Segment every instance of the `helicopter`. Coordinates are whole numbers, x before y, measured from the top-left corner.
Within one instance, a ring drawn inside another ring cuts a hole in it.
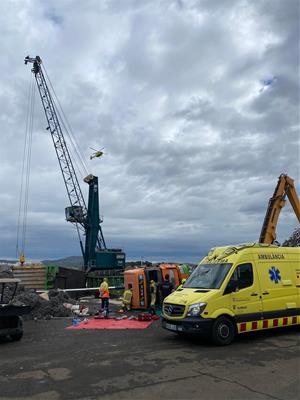
[[[99,158],[103,156],[104,152],[102,151],[104,148],[104,147],[99,150],[97,150],[93,148],[89,147],[90,149],[94,151],[94,153],[90,155],[90,160],[92,160],[94,158]]]

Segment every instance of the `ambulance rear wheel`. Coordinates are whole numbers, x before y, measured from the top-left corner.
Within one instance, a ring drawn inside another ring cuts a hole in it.
[[[224,316],[220,316],[222,317],[217,318],[213,325],[212,330],[212,339],[215,344],[220,346],[224,345],[228,345],[234,340],[235,336],[235,328],[234,324],[230,319],[230,318]]]

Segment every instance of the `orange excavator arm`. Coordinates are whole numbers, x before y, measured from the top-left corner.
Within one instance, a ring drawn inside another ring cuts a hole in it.
[[[288,197],[294,211],[300,224],[300,202],[294,184],[294,180],[285,174],[281,174],[278,180],[278,182],[273,195],[269,201],[267,210],[261,232],[260,234],[259,243],[272,244],[276,239],[276,229],[279,217],[281,210],[286,204],[286,197]]]

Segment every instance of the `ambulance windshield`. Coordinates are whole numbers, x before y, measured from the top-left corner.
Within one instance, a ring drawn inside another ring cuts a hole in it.
[[[183,288],[208,289],[218,289],[222,284],[224,280],[232,265],[233,264],[227,263],[223,263],[219,264],[199,264],[198,266],[184,284]]]

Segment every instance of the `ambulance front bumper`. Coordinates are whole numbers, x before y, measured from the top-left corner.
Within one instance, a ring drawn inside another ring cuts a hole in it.
[[[207,335],[211,332],[213,321],[213,319],[208,319],[200,317],[187,317],[183,319],[179,320],[170,320],[162,317],[162,327],[167,330],[180,333],[180,332],[185,333],[190,333]]]

